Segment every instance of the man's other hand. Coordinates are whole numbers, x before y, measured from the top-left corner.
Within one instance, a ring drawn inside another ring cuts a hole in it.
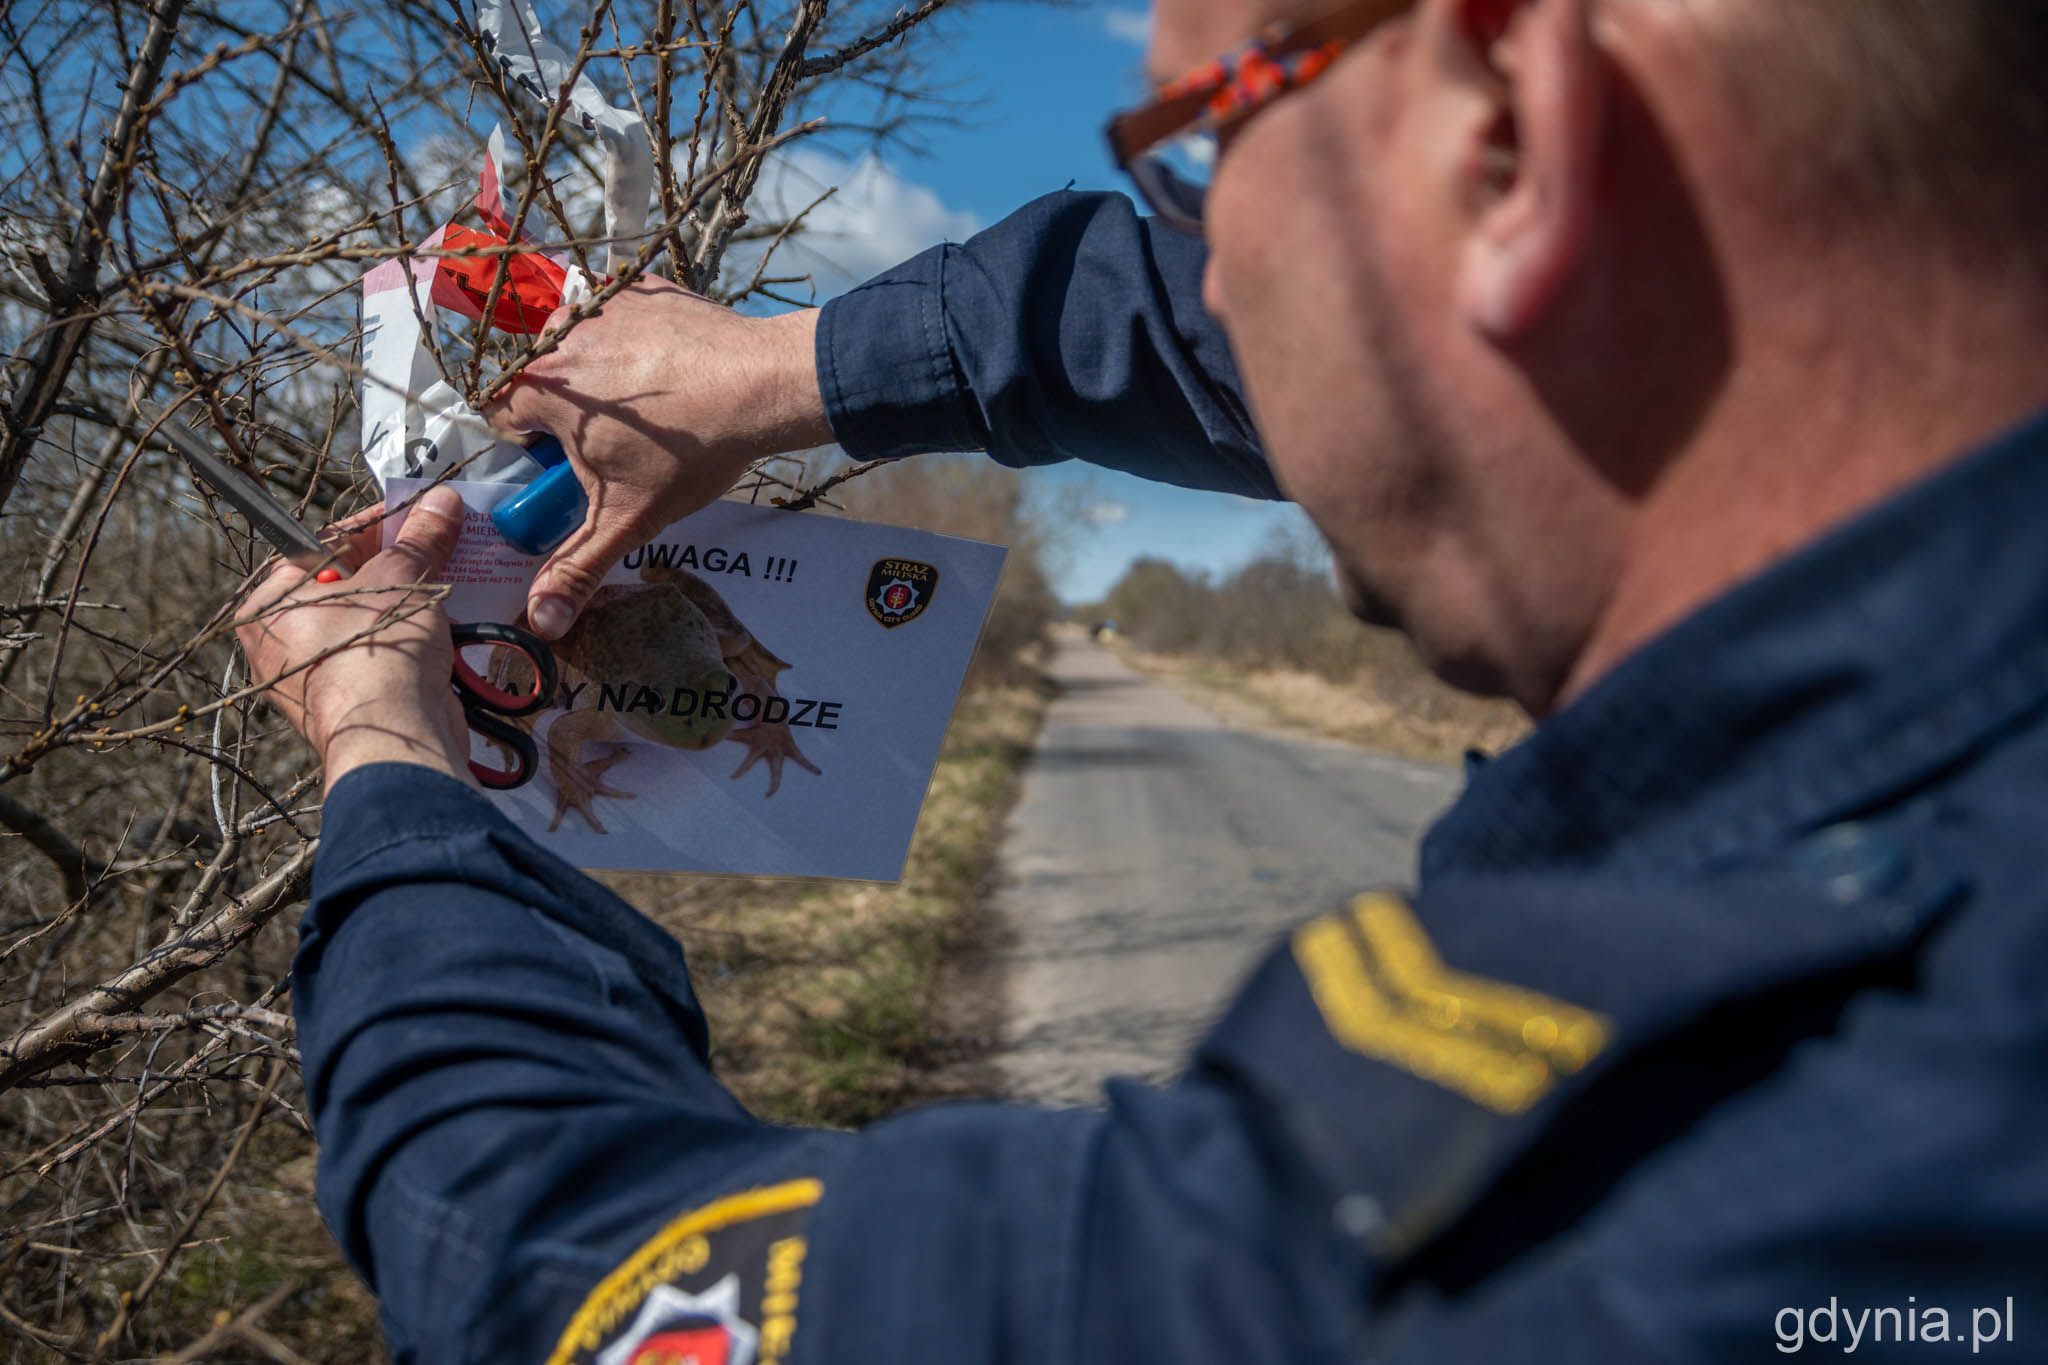
[[[833,439],[818,386],[814,355],[815,309],[766,318],[748,318],[666,282],[642,280],[608,301],[601,312],[572,326],[554,350],[529,365],[484,415],[500,431],[550,433],[561,442],[589,497],[590,511],[583,524],[542,566],[529,590],[527,621],[544,638],[560,638],[618,559],[678,518],[698,510],[733,486],[752,462],[766,456],[828,443]],[[570,313],[563,308],[549,322],[550,327],[567,326]]]
[[[304,570],[282,563],[253,594],[236,627],[254,683],[271,686],[267,698],[320,754],[329,788],[349,769],[384,760],[417,763],[468,781],[468,738],[461,706],[450,688],[453,658],[449,621],[426,583],[442,570],[459,537],[464,505],[452,489],[435,488],[418,501],[390,549],[377,550],[382,507],[357,518],[336,552],[352,576],[330,584],[317,584]]]

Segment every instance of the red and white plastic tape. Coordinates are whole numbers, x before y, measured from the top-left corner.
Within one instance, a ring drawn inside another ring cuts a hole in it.
[[[362,390],[363,458],[381,487],[397,476],[434,478],[460,465],[460,477],[473,481],[526,482],[540,469],[517,443],[500,440],[442,377],[425,337],[444,307],[479,324],[502,260],[506,277],[487,324],[512,333],[536,334],[559,305],[584,297],[590,283],[564,252],[514,249],[504,190],[502,130],[493,129],[473,206],[483,226],[443,225],[420,245],[475,253],[383,261],[362,280],[365,378]],[[605,146],[604,199],[610,265],[616,269],[644,227],[651,184],[651,149],[639,114],[611,107],[587,75],[579,75],[568,96],[575,121]],[[478,32],[511,85],[549,105],[573,63],[567,54],[544,37],[524,0],[478,0]]]

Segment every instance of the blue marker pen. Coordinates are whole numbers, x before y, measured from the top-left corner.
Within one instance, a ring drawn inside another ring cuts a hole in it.
[[[496,506],[491,513],[494,524],[507,542],[525,554],[536,556],[548,554],[581,524],[588,510],[588,499],[559,441],[544,432],[527,447],[528,453],[544,467],[542,473]]]

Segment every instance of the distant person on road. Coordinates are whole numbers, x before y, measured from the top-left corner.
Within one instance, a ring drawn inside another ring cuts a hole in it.
[[[678,945],[603,889],[534,848],[465,785],[443,626],[425,614],[279,688],[327,764],[331,796],[295,991],[326,1216],[373,1288],[400,1360],[586,1362],[1708,1362],[1844,1352],[1881,1360],[2048,1357],[2048,407],[2048,5],[2029,0],[1158,0],[1149,61],[1159,96],[1113,131],[1151,216],[1119,196],[1055,194],[964,244],[931,250],[817,311],[748,320],[656,284],[621,295],[511,391],[496,421],[558,435],[592,491],[593,520],[536,580],[529,618],[558,635],[621,551],[724,490],[759,455],[836,440],[856,457],[983,447],[1012,465],[1077,457],[1182,484],[1297,500],[1325,535],[1359,615],[1401,624],[1444,678],[1519,700],[1541,723],[1527,742],[1484,767],[1428,838],[1414,895],[1307,906],[1168,1091],[1117,1084],[1103,1112],[942,1107],[845,1135],[764,1126],[718,1087]],[[243,632],[258,677],[280,677],[378,609],[279,571],[268,598],[305,604]],[[356,583],[404,588],[437,569],[457,533],[450,499],[430,499]]]

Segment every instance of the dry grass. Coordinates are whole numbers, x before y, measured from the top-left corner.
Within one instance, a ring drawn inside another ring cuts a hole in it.
[[[1170,682],[1213,709],[1237,719],[1273,723],[1416,758],[1453,762],[1470,749],[1495,754],[1517,742],[1531,728],[1526,714],[1513,704],[1463,694],[1431,678],[1418,664],[1391,656],[1350,682],[1338,683],[1304,670],[1282,668],[1248,669],[1205,659],[1155,654],[1126,648],[1122,656],[1135,667]]]

